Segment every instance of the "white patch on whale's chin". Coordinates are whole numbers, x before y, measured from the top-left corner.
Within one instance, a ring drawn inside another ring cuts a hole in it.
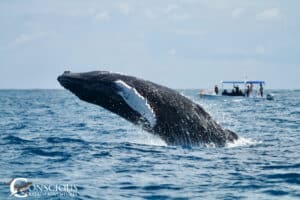
[[[151,127],[154,127],[156,123],[156,118],[155,114],[153,110],[147,101],[147,99],[142,96],[136,89],[130,86],[123,81],[122,80],[119,80],[115,81],[115,83],[120,90],[118,93],[131,108],[139,113],[145,118],[146,118],[149,123],[150,123]]]

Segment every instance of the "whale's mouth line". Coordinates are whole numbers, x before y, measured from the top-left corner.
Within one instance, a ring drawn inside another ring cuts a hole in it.
[[[70,80],[70,78],[65,77],[67,76],[62,75],[57,78],[57,79],[60,84],[64,87],[69,84],[73,83],[74,82]]]
[[[59,77],[58,80],[61,85],[65,88],[68,88],[66,86],[69,84],[71,84],[71,81],[67,79]]]
[[[60,76],[57,79],[58,81],[64,88],[69,89],[73,88],[77,86],[81,87],[83,86],[82,84],[82,80],[81,80],[78,78],[66,76],[64,74]]]

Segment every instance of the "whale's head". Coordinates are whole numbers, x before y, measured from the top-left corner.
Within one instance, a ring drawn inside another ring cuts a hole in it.
[[[87,102],[98,105],[114,113],[119,115],[135,124],[141,124],[145,130],[151,130],[156,124],[156,119],[155,114],[153,110],[149,104],[146,98],[141,95],[136,88],[132,86],[132,80],[127,76],[115,73],[111,73],[106,71],[97,71],[82,73],[73,73],[69,71],[65,71],[63,74],[58,77],[58,81],[62,86],[73,93],[81,99]]]

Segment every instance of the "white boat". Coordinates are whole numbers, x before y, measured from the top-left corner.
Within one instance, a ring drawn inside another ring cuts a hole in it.
[[[220,96],[239,97],[265,98],[268,100],[274,100],[274,95],[270,94],[265,95],[264,92],[264,87],[266,84],[266,82],[261,80],[248,80],[246,81],[221,81],[221,90],[220,90],[218,85],[215,85],[214,89],[201,90],[200,92],[200,96],[203,97],[216,97]],[[228,85],[232,85],[231,89],[228,88]]]

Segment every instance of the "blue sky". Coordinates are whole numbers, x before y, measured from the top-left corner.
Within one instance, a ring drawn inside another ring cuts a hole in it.
[[[285,1],[273,0],[226,0],[119,0],[102,1],[98,0],[28,0],[24,1],[12,0],[0,0],[0,88],[61,88],[55,78],[65,70],[78,71],[105,70],[129,74],[153,81],[174,88],[208,88],[221,80],[230,79],[263,79],[267,81],[269,88],[300,88],[300,81],[298,77],[300,73],[300,11],[300,1],[294,0]]]

